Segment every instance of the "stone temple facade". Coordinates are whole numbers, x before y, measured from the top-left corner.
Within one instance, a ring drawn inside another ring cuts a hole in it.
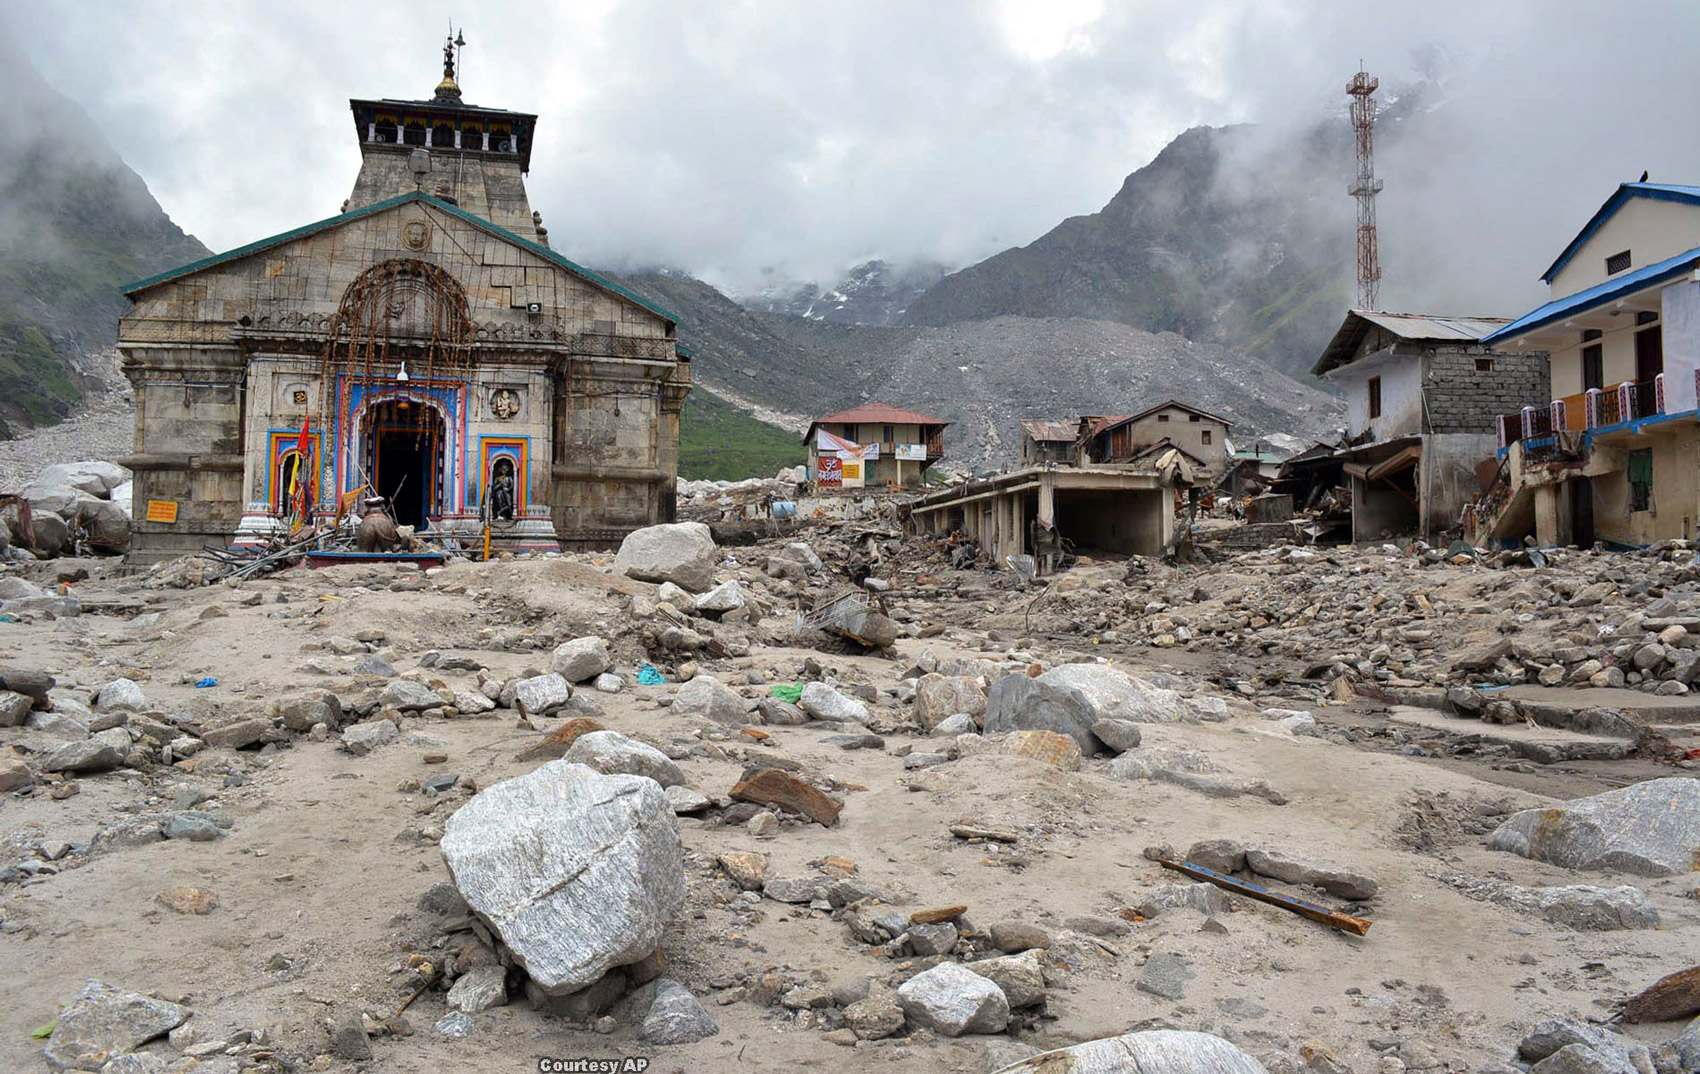
[[[217,545],[258,545],[300,523],[302,501],[321,523],[355,499],[375,493],[391,498],[400,523],[472,547],[488,527],[494,547],[519,550],[606,547],[632,529],[673,519],[680,412],[690,385],[689,354],[677,344],[674,316],[554,252],[525,191],[535,116],[464,104],[447,61],[444,81],[427,101],[352,100],[363,163],[342,214],[133,284],[124,291],[135,306],[121,321],[118,345],[137,400],[134,455],[121,461],[136,473],[134,560],[143,564]]]

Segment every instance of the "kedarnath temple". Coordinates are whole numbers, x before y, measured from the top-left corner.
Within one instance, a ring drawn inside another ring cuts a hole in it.
[[[676,344],[674,316],[554,252],[525,188],[537,116],[463,103],[452,46],[445,46],[444,77],[430,100],[351,100],[363,166],[341,214],[138,282],[125,289],[135,308],[121,320],[118,346],[136,397],[135,453],[122,463],[136,472],[134,558],[143,564],[217,545],[256,545],[287,529],[304,501],[313,520],[327,520],[353,499],[376,494],[390,499],[399,523],[466,545],[488,529],[496,547],[517,550],[608,547],[630,530],[673,518],[680,410],[690,386],[689,355]]]

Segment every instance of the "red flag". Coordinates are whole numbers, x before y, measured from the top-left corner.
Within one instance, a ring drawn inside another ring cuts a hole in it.
[[[312,496],[314,470],[309,468],[313,466],[308,416],[304,415],[303,426],[296,445],[297,465],[294,475],[294,482],[297,487],[290,490],[292,494],[299,494],[297,514],[298,522],[304,524],[309,520],[309,513]]]

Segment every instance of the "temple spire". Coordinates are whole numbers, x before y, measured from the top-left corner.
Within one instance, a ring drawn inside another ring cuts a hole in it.
[[[445,38],[443,49],[443,78],[435,90],[435,98],[439,100],[449,100],[458,101],[461,97],[461,90],[456,80],[456,72],[458,57],[458,50],[465,45],[463,34],[456,32]]]

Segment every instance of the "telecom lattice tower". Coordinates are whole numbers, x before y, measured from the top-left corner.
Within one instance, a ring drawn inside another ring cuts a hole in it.
[[[1357,253],[1358,309],[1373,310],[1377,308],[1380,277],[1375,200],[1384,183],[1375,178],[1373,163],[1373,129],[1375,113],[1374,94],[1380,82],[1359,67],[1360,71],[1348,83],[1346,91],[1352,99],[1351,118],[1356,137],[1356,179],[1348,191],[1358,202]]]

